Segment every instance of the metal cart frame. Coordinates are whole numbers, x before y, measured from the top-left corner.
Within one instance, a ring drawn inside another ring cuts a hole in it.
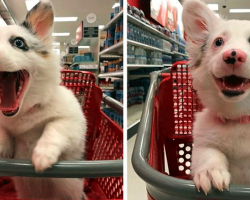
[[[160,71],[151,73],[151,81],[149,90],[145,104],[141,119],[133,152],[132,159],[132,163],[135,171],[146,183],[148,194],[148,199],[163,200],[189,200],[193,199],[198,200],[212,199],[241,200],[250,200],[250,187],[230,184],[230,191],[221,192],[217,190],[213,189],[211,194],[210,192],[207,197],[203,192],[199,193],[196,188],[193,181],[181,179],[169,176],[162,173],[158,171],[149,165],[150,147],[151,133],[153,121],[153,116],[154,100],[160,82],[162,78],[162,73],[170,73],[171,69],[170,68]]]

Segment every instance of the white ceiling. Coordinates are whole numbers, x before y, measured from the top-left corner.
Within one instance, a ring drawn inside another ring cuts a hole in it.
[[[58,22],[55,24],[55,28],[54,32],[70,32],[70,36],[66,37],[57,37],[55,41],[68,43],[75,38],[75,32],[81,20],[84,20],[89,13],[95,13],[97,16],[97,21],[92,26],[104,25],[108,23],[110,14],[113,10],[112,9],[113,4],[119,0],[50,0],[54,6],[55,11],[57,17],[76,16],[79,18],[76,22]],[[228,19],[243,19],[250,20],[250,13],[240,14],[233,14],[229,13],[229,8],[250,8],[250,0],[203,0],[207,3],[215,3],[219,4],[219,11],[215,11]],[[14,19],[18,22],[22,22],[25,17],[27,11],[25,4],[25,0],[5,0],[10,12]],[[226,4],[226,8],[221,7]]]
[[[53,4],[56,15],[56,17],[72,17],[76,16],[79,19],[75,22],[55,22],[55,28],[54,32],[70,32],[70,36],[62,37],[57,37],[55,40],[59,42],[63,42],[70,43],[71,39],[75,39],[76,35],[76,30],[81,21],[85,19],[88,14],[92,13],[96,14],[97,18],[96,22],[91,26],[106,25],[109,21],[110,13],[113,12],[112,7],[117,0],[50,0]],[[25,3],[25,0],[5,0],[6,3],[11,14],[16,21],[16,22],[21,23],[24,19],[26,15],[27,11]]]
[[[206,3],[217,4],[219,5],[219,10],[217,11],[216,12],[227,18],[225,19],[235,19],[246,20],[250,20],[250,13],[237,14],[235,13],[229,13],[229,9],[250,9],[250,1],[248,0],[204,0]],[[226,5],[226,8],[223,8],[224,5]]]

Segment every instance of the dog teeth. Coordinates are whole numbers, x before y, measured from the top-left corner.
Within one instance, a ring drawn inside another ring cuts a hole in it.
[[[226,87],[224,80],[223,82],[223,87]]]

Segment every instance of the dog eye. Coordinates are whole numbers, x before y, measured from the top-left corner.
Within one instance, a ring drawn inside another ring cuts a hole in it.
[[[17,38],[13,41],[13,45],[21,49],[24,48],[25,44],[21,39]]]
[[[217,38],[214,43],[214,44],[215,47],[219,47],[223,45],[224,43],[223,39],[221,38]]]
[[[25,52],[29,50],[29,48],[26,43],[24,39],[22,37],[18,37],[12,36],[9,40],[9,41],[12,46],[22,50],[22,51],[26,51]]]

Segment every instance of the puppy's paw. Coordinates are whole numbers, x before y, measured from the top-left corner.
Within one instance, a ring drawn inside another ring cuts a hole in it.
[[[55,147],[45,143],[38,143],[38,145],[34,148],[32,156],[32,162],[35,168],[35,171],[38,172],[43,172],[45,169],[50,168],[51,168],[53,164],[54,164],[58,161],[59,153],[58,149]]]
[[[198,173],[194,173],[194,182],[199,192],[201,187],[202,189],[206,195],[207,195],[209,191],[210,191],[212,186],[221,191],[223,191],[223,189],[225,189],[229,190],[230,178],[230,174],[226,169],[212,168],[213,169],[204,170]]]
[[[6,142],[2,143],[1,141],[0,146],[0,158],[13,158],[14,153],[14,149],[11,142]]]

